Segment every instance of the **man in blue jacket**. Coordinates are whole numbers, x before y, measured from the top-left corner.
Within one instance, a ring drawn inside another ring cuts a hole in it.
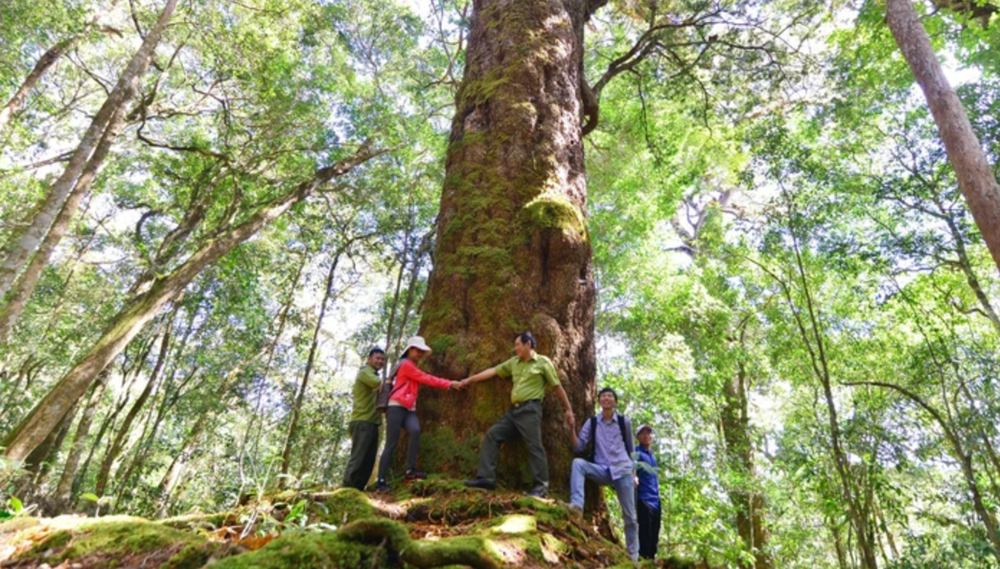
[[[639,528],[639,556],[646,559],[653,559],[656,554],[661,523],[661,508],[659,494],[658,476],[656,472],[647,472],[641,467],[638,471],[638,484],[636,506]],[[653,437],[653,429],[648,425],[641,425],[638,430],[636,435],[639,445],[637,449],[638,461],[645,463],[655,469],[658,465],[650,447]]]

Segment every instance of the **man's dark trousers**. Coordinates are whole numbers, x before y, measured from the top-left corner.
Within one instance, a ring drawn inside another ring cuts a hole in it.
[[[519,435],[527,448],[529,465],[534,479],[533,488],[544,488],[547,492],[549,483],[547,459],[541,437],[542,405],[540,400],[529,400],[512,407],[501,419],[488,430],[482,445],[478,470],[478,477],[494,480],[499,458],[499,448],[501,444],[513,440]]]
[[[661,509],[658,507],[653,507],[640,500],[636,500],[636,505],[639,528],[639,558],[653,559],[657,552],[661,521]]]
[[[344,474],[343,487],[351,487],[363,491],[371,476],[377,455],[379,439],[379,425],[366,421],[353,421],[348,424],[352,443],[350,457]]]

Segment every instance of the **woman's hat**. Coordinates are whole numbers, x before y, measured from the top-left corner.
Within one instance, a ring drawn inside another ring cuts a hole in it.
[[[419,336],[412,336],[408,341],[406,346],[403,351],[405,355],[411,347],[416,348],[422,351],[430,353],[433,351],[424,341],[423,337]]]

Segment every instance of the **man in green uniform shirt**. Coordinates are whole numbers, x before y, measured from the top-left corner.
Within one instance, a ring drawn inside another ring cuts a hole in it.
[[[519,436],[523,439],[527,448],[529,463],[533,478],[533,487],[528,496],[547,497],[549,484],[547,459],[541,437],[542,399],[547,388],[554,388],[565,408],[565,419],[572,432],[575,428],[574,416],[567,396],[559,381],[555,368],[550,359],[535,352],[536,341],[529,331],[517,335],[514,345],[516,356],[495,367],[490,368],[461,381],[461,387],[495,377],[512,378],[511,408],[486,434],[481,448],[477,479],[465,481],[466,486],[489,489],[495,489],[495,472],[498,462],[500,445]]]
[[[370,477],[375,463],[379,442],[379,430],[381,419],[375,407],[376,392],[381,382],[377,373],[385,364],[386,356],[381,348],[375,347],[369,351],[366,365],[359,370],[353,389],[353,408],[349,425],[352,445],[350,457],[344,474],[343,487],[351,487],[363,491]]]

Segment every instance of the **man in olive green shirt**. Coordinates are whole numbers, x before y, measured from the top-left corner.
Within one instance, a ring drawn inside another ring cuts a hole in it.
[[[377,372],[384,366],[386,358],[382,348],[375,347],[369,351],[366,365],[359,370],[353,389],[353,406],[349,428],[352,443],[351,454],[344,474],[343,487],[351,487],[363,491],[371,475],[376,459],[379,441],[379,429],[381,418],[375,407],[376,393],[381,383]]]
[[[546,389],[554,387],[565,408],[565,419],[571,431],[575,431],[575,420],[568,398],[560,383],[555,369],[550,359],[535,352],[536,342],[530,331],[516,335],[514,347],[517,355],[501,364],[469,377],[461,382],[461,387],[495,377],[512,378],[511,409],[489,429],[483,441],[476,480],[465,480],[466,486],[489,489],[495,489],[495,472],[498,462],[500,445],[519,436],[523,439],[527,448],[529,463],[533,478],[533,486],[528,496],[547,497],[549,484],[547,459],[541,437],[542,402]]]

